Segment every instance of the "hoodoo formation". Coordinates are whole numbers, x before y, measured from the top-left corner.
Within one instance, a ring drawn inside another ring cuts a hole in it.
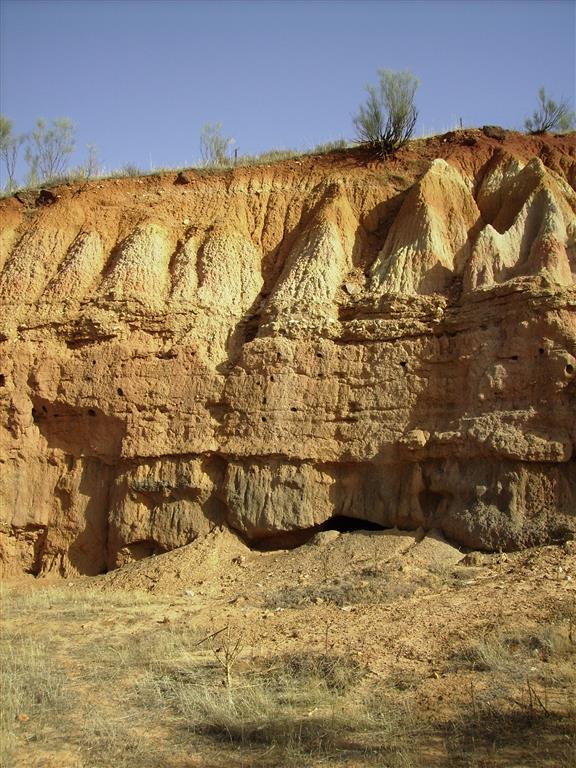
[[[97,574],[127,562],[184,545],[216,525],[227,525],[253,543],[269,538],[279,543],[343,516],[403,529],[436,528],[461,546],[495,551],[566,539],[576,531],[576,135],[530,137],[508,132],[496,140],[478,129],[410,143],[391,158],[375,161],[359,149],[216,173],[188,171],[185,183],[176,183],[177,173],[63,186],[35,201],[33,193],[1,201],[0,310],[0,464],[1,562],[5,573]]]

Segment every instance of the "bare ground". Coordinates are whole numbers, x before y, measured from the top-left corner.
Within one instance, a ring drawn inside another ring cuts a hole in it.
[[[576,760],[576,546],[574,542],[505,555],[464,554],[437,536],[391,531],[323,532],[296,550],[252,551],[229,532],[218,529],[189,546],[129,565],[101,577],[49,582],[31,579],[5,585],[3,592],[3,651],[2,766],[50,768],[135,767],[348,766],[490,768],[575,766]]]

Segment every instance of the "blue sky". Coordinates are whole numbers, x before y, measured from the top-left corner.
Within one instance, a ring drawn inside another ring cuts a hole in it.
[[[69,117],[77,127],[78,150],[73,162],[82,162],[88,143],[96,144],[101,164],[111,171],[131,162],[144,170],[190,164],[199,160],[199,137],[204,123],[221,121],[224,135],[234,137],[240,154],[256,153],[274,148],[305,148],[329,140],[354,137],[352,117],[363,98],[366,84],[376,82],[378,68],[409,69],[421,80],[416,100],[420,113],[416,134],[449,130],[462,118],[465,125],[497,124],[521,128],[525,117],[535,108],[538,88],[543,84],[554,98],[566,97],[574,105],[575,81],[575,4],[574,0],[319,0],[199,1],[179,0],[0,0],[0,112],[13,120],[17,132],[30,131],[37,117]]]

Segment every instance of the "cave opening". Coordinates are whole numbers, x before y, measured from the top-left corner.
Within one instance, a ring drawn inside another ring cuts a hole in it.
[[[332,530],[342,533],[347,533],[359,531],[373,531],[384,530],[386,527],[377,523],[359,518],[344,516],[336,516],[331,518],[321,525],[319,529],[323,531]]]
[[[367,520],[342,515],[338,515],[331,518],[319,525],[297,530],[277,532],[272,535],[245,542],[253,549],[259,551],[269,551],[291,549],[307,544],[316,534],[327,531],[337,531],[338,533],[373,532],[385,530],[386,527]]]

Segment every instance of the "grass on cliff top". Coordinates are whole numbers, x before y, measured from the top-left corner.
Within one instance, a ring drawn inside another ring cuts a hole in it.
[[[89,175],[72,171],[61,176],[45,180],[34,185],[17,187],[11,190],[0,190],[0,198],[10,197],[19,192],[32,192],[68,184],[88,184],[99,180],[118,179],[159,176],[166,173],[177,173],[181,171],[192,171],[203,174],[211,174],[225,172],[237,168],[276,163],[293,158],[327,154],[336,150],[346,149],[357,145],[342,139],[334,141],[320,144],[309,150],[283,149],[274,149],[255,155],[242,155],[235,159],[230,157],[226,163],[217,164],[211,163],[200,165],[173,167],[161,167],[148,171],[144,171],[134,164],[128,163],[118,170],[110,171],[103,169]]]

